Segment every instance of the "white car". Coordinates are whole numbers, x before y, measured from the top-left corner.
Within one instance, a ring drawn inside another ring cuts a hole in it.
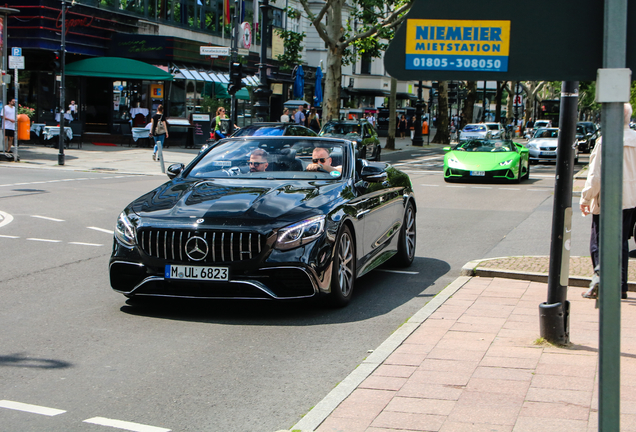
[[[499,123],[492,122],[492,123],[487,122],[483,124],[490,130],[492,139],[499,139],[503,138],[503,133],[504,135],[505,130],[501,124]]]
[[[459,137],[459,141],[478,140],[491,139],[491,132],[485,124],[467,124],[460,132]]]
[[[536,131],[533,136],[528,142],[526,146],[529,151],[529,159],[530,163],[547,162],[557,162],[557,154],[559,130],[558,128],[541,128]],[[578,164],[578,146],[575,146],[575,164]]]

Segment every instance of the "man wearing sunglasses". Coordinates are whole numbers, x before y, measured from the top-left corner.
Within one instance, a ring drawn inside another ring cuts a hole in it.
[[[250,172],[263,172],[267,170],[268,164],[267,159],[268,153],[261,149],[256,149],[251,153],[249,162],[248,163]]]
[[[332,160],[327,149],[319,147],[315,147],[313,151],[312,156],[312,163],[307,166],[306,171],[317,171],[321,169],[327,172],[337,171],[341,171],[341,166],[333,167],[331,166]]]

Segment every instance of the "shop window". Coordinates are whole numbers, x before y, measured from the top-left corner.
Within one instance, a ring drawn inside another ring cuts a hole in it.
[[[131,97],[131,91],[128,81],[113,81],[113,122],[129,120],[130,119]]]

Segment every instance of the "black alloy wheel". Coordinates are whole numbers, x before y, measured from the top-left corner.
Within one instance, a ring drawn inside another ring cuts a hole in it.
[[[349,228],[345,224],[336,242],[336,247],[333,261],[330,302],[337,307],[343,307],[348,304],[352,296],[355,279],[355,247],[352,235]]]
[[[403,267],[410,267],[415,257],[416,241],[416,213],[413,205],[410,201],[406,209],[404,217],[404,221],[400,231],[398,245],[398,253],[393,257],[393,262],[396,266]]]

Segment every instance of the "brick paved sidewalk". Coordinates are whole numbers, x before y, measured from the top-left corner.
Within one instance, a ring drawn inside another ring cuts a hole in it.
[[[580,431],[585,432],[597,430],[598,382],[598,313],[594,301],[581,299],[582,288],[568,288],[571,304],[571,346],[563,348],[540,343],[538,305],[546,299],[547,285],[536,282],[495,278],[472,277],[417,327],[317,428],[316,432],[463,431]],[[636,299],[622,300],[621,430],[636,432]]]

